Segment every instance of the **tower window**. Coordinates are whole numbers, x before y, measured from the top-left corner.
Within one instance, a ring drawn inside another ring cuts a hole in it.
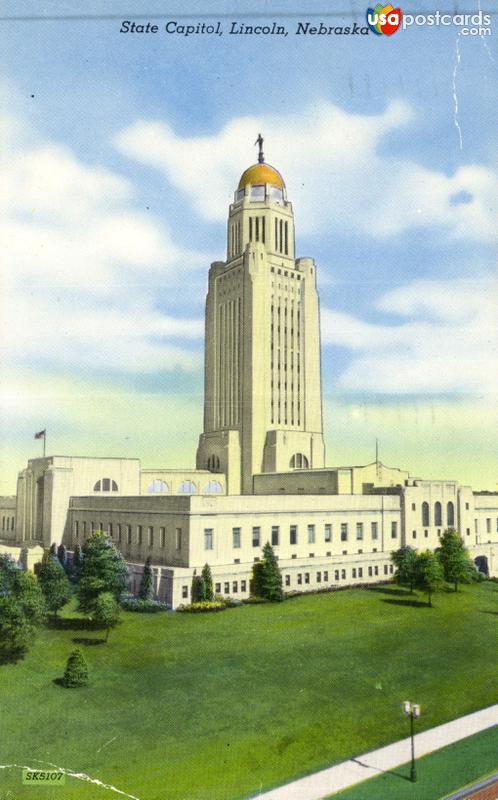
[[[309,463],[308,459],[303,453],[297,453],[292,456],[289,465],[291,469],[301,469],[305,468],[305,469],[309,468]]]
[[[434,523],[437,527],[442,525],[442,507],[440,502],[436,502],[434,508]]]
[[[118,491],[118,486],[115,480],[112,480],[108,478],[103,478],[95,483],[93,491],[96,492],[101,492],[99,491],[107,492],[111,491],[116,492]]]
[[[168,492],[169,490],[168,484],[160,479],[153,479],[148,485],[146,489],[147,493],[161,493]]]

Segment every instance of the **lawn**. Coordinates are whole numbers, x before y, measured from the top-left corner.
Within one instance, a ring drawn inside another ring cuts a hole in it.
[[[423,598],[393,586],[300,597],[275,605],[245,606],[210,615],[146,615],[127,613],[106,644],[95,644],[101,633],[78,630],[76,617],[68,613],[62,627],[42,629],[31,652],[19,664],[1,666],[0,764],[24,764],[40,768],[43,761],[85,773],[142,800],[235,800],[406,736],[407,724],[400,712],[400,702],[407,698],[421,703],[423,712],[418,731],[497,702],[496,665],[498,585],[487,582],[436,596],[432,610],[421,604]],[[66,691],[53,681],[61,676],[74,640],[88,637],[88,645],[81,644],[89,665],[91,681],[87,688]],[[37,788],[36,797],[59,800],[95,798],[118,795],[69,777],[64,788]],[[19,770],[0,770],[0,798],[35,800],[32,787],[22,787]]]
[[[411,783],[407,780],[409,773],[409,765],[401,767],[334,795],[332,800],[397,800],[401,797],[405,800],[439,800],[471,784],[475,784],[488,775],[498,772],[498,727],[494,727],[419,759],[417,763],[417,782]]]

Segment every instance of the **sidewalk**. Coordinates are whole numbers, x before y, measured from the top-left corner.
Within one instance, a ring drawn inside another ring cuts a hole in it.
[[[319,800],[388,770],[410,761],[410,737],[392,744],[359,756],[256,796],[260,800]],[[418,758],[453,743],[498,724],[498,704],[486,708],[415,735],[415,753]]]

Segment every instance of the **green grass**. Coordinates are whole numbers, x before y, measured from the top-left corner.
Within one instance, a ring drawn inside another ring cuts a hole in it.
[[[409,765],[394,769],[391,773],[387,773],[332,796],[334,800],[397,800],[401,797],[405,800],[439,800],[457,791],[462,787],[477,783],[487,776],[498,772],[498,726],[490,729],[442,749],[417,761],[417,781],[411,784],[407,779],[409,772]]]
[[[497,584],[484,583],[436,596],[434,609],[412,604],[423,599],[393,587],[300,597],[277,605],[246,606],[211,615],[123,614],[123,623],[111,633],[108,644],[84,646],[90,672],[90,686],[67,691],[52,682],[61,676],[75,637],[96,637],[96,632],[45,628],[39,633],[35,645],[22,663],[0,666],[0,764],[13,763],[40,766],[42,761],[84,772],[143,800],[235,800],[406,736],[407,724],[400,712],[400,702],[407,698],[422,703],[423,714],[418,731],[497,702],[496,670]],[[71,800],[115,795],[68,777],[64,789],[38,788],[36,798]],[[10,790],[9,800],[34,799],[33,788],[21,786],[18,770],[0,770],[0,798]]]

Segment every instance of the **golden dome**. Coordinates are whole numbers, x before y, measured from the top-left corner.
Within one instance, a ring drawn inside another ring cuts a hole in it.
[[[263,162],[252,165],[244,171],[239,181],[238,190],[244,189],[247,185],[257,185],[270,184],[281,189],[284,189],[284,182],[279,172],[271,166]]]

